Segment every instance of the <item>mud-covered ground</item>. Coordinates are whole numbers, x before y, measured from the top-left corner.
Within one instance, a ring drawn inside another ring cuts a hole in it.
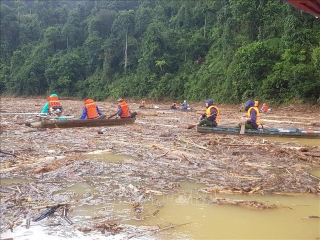
[[[197,133],[196,128],[187,129],[188,125],[197,124],[200,113],[204,108],[204,103],[194,103],[190,104],[195,111],[186,112],[169,110],[170,103],[147,103],[147,109],[141,110],[138,102],[129,101],[130,108],[138,113],[136,121],[133,125],[106,127],[57,129],[37,129],[26,126],[24,122],[33,120],[34,115],[8,113],[39,113],[46,100],[41,98],[19,98],[1,97],[1,132],[0,175],[1,179],[24,179],[8,185],[1,184],[0,190],[1,202],[1,232],[17,227],[21,222],[34,219],[49,206],[59,206],[60,213],[64,207],[71,210],[86,204],[103,204],[110,201],[121,200],[130,202],[136,218],[143,217],[143,205],[156,195],[168,194],[178,188],[181,181],[206,184],[198,191],[209,193],[266,194],[281,193],[310,193],[319,195],[320,189],[319,178],[310,174],[310,170],[320,169],[320,147],[275,141],[267,138],[242,135],[204,134]],[[261,116],[265,127],[284,127],[320,130],[320,107],[288,105],[276,108],[270,105],[271,111]],[[128,231],[129,227],[122,224],[121,219],[109,210],[97,217],[74,223],[73,228],[85,232],[98,230],[104,233],[116,234]],[[218,105],[221,112],[221,126],[236,126],[245,112],[241,111],[242,106]],[[108,151],[129,156],[120,162],[97,161],[85,154],[94,151]],[[65,114],[72,115],[78,119],[82,111],[82,100],[61,99]],[[86,182],[96,189],[95,194],[79,196],[63,190],[78,182]],[[108,116],[115,114],[117,107],[117,102],[97,102],[103,113]]]

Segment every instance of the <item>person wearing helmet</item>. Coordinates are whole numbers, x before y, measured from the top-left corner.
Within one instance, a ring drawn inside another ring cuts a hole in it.
[[[259,102],[257,101],[253,102],[253,101],[248,102],[247,106],[246,104],[247,114],[247,119],[245,123],[245,128],[248,129],[258,129],[259,125],[261,125],[260,118],[260,112],[258,108],[259,104]],[[241,127],[241,123],[240,122],[239,127]]]
[[[218,123],[219,125],[220,115],[220,111],[214,104],[213,100],[209,99],[207,100],[205,100],[206,108],[206,113],[201,115],[199,119],[200,121],[198,125],[201,126],[210,126],[217,127]]]
[[[82,119],[94,119],[98,118],[103,115],[102,114],[99,108],[96,103],[95,103],[93,99],[89,98],[86,98],[84,102],[84,106],[82,114],[83,115],[79,118]]]
[[[185,99],[183,103],[181,103],[181,109],[183,110],[187,110],[189,106],[187,102],[186,101]]]
[[[58,95],[56,94],[51,94],[48,98],[48,100],[44,106],[43,107],[41,113],[42,115],[46,114],[51,115],[56,114],[59,118],[62,114],[63,109],[61,104],[58,99]]]

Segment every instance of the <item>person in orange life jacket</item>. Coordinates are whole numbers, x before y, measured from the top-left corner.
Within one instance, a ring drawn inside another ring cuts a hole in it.
[[[245,123],[245,128],[248,129],[258,129],[259,125],[261,125],[260,118],[260,113],[258,108],[259,104],[259,102],[257,101],[253,102],[252,100],[248,100],[246,104],[247,116],[248,118],[246,122]],[[239,127],[241,127],[241,124],[239,124]]]
[[[102,115],[102,114],[99,108],[95,102],[94,103],[93,99],[87,98],[84,102],[84,106],[82,114],[83,115],[79,118],[82,119],[93,119],[97,118]]]
[[[131,116],[130,112],[129,107],[126,101],[121,98],[119,99],[118,100],[118,107],[117,118],[130,118]]]
[[[263,103],[263,104],[260,110],[261,113],[265,113],[268,112],[268,107],[266,103]]]
[[[48,100],[45,105],[44,105],[42,109],[41,114],[47,114],[51,115],[53,114],[57,114],[57,116],[61,116],[62,114],[63,109],[61,104],[58,99],[58,95],[56,94],[51,94],[48,98]]]
[[[206,106],[206,113],[201,115],[199,120],[200,120],[199,124],[197,125],[202,126],[211,126],[215,127],[218,125],[219,121],[220,112],[219,110],[214,104],[213,100],[209,99],[207,100],[205,100]]]

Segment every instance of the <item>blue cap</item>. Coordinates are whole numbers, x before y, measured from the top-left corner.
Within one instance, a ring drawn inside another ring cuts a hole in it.
[[[209,104],[207,105],[213,105],[214,101],[213,103],[213,100],[209,99],[204,101],[207,103]]]
[[[58,97],[58,95],[56,94],[51,94],[50,97]]]

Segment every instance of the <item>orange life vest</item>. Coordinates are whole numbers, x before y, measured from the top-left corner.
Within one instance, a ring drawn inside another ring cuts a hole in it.
[[[256,107],[250,107],[248,110],[247,115],[248,113],[248,118],[251,119],[251,115],[250,112],[252,109],[256,111],[256,115],[257,117],[255,122],[258,126],[261,125],[260,117],[260,113],[258,108]]]
[[[215,106],[209,106],[206,110],[206,116],[207,118],[211,116],[211,109],[213,108],[215,109],[217,113],[216,118],[216,122],[217,124],[220,123],[220,113],[219,109]]]
[[[120,108],[121,106],[122,112],[122,113],[120,117],[122,118],[126,118],[130,117],[129,107],[127,103],[128,102],[123,101],[119,103]]]
[[[61,104],[58,99],[58,97],[52,96],[51,95],[48,99],[49,103],[49,108],[48,112],[51,113],[51,109],[56,106],[61,106]]]
[[[95,102],[91,99],[86,99],[84,105],[85,103],[85,107],[87,111],[87,119],[93,119],[98,117],[99,115],[97,110],[97,106]]]

